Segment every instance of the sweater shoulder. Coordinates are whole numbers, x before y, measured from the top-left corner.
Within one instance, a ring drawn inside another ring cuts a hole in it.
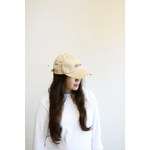
[[[49,110],[49,94],[47,93],[48,94],[44,95],[40,102],[45,108],[48,112]]]
[[[92,90],[91,90],[87,88],[83,88],[83,91],[86,97],[94,98],[93,97],[95,96]]]
[[[85,88],[87,89],[83,88],[83,90],[84,92],[87,105],[89,105],[93,106],[93,103],[95,103],[95,96],[92,90]]]

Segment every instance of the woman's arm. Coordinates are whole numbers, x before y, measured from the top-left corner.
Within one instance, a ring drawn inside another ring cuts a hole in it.
[[[35,122],[34,129],[33,144],[33,150],[44,150],[44,145],[45,141],[48,128],[48,112],[42,103],[43,102],[40,102],[36,113]]]
[[[93,122],[92,137],[92,150],[102,150],[103,148],[103,147],[101,139],[101,131],[100,120],[98,107],[96,99],[94,94],[93,93],[92,91],[91,94],[93,101]]]

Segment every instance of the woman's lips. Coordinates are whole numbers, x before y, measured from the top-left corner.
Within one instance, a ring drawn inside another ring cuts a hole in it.
[[[74,86],[78,87],[79,85],[80,84],[75,84]]]

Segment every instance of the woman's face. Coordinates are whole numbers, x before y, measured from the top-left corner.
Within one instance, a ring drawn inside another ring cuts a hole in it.
[[[71,91],[73,90],[77,90],[79,86],[81,79],[77,79],[67,76],[67,77],[65,81],[65,85],[64,92],[65,94],[73,92]]]

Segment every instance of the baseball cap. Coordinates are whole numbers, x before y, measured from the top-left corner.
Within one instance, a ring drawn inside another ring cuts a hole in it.
[[[83,68],[81,62],[74,56],[70,54],[64,53],[66,54],[62,54],[58,56],[55,60],[53,65],[53,69],[50,71],[55,73],[53,74],[64,74],[71,77],[78,79],[80,79],[86,77],[87,75],[91,75],[92,74],[84,69]]]

